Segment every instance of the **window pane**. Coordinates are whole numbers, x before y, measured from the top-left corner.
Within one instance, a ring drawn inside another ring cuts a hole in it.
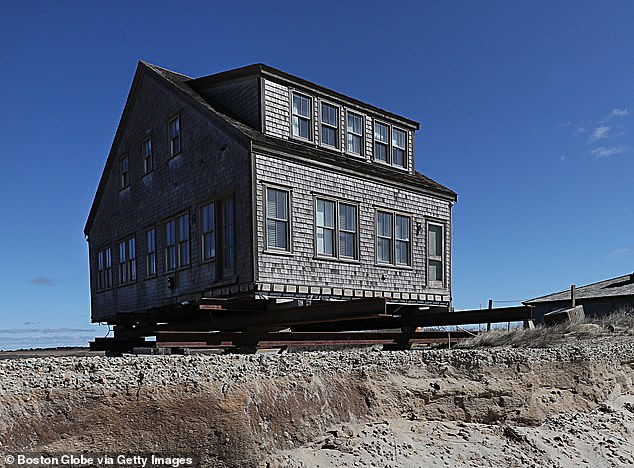
[[[402,216],[397,215],[395,225],[395,235],[396,239],[405,240],[409,240],[409,218]]]
[[[376,160],[384,161],[387,162],[388,146],[379,142],[375,142],[374,151],[374,156]]]
[[[409,241],[401,241],[397,240],[395,243],[396,264],[403,265],[410,265],[409,256]]]
[[[388,138],[389,128],[388,126],[378,122],[376,122],[375,125],[375,140],[386,144],[388,143]]]
[[[377,240],[377,260],[381,262],[387,262],[387,263],[391,262],[391,243],[389,239],[379,238]]]
[[[339,212],[340,224],[340,229],[350,231],[356,231],[356,208],[354,205],[350,205],[342,203],[341,202],[339,206],[340,214]]]
[[[333,128],[322,125],[322,144],[330,146],[336,147],[336,130]]]
[[[397,148],[393,148],[393,156],[392,161],[394,165],[405,167],[405,154],[403,150]]]
[[[230,270],[233,266],[234,260],[234,240],[233,199],[228,199],[223,202],[223,215],[224,225],[223,246],[224,250],[223,254],[224,266],[226,270]]]
[[[429,277],[429,281],[439,281],[439,282],[443,281],[442,262],[437,260],[429,260],[429,272],[428,270]]]
[[[442,249],[443,237],[442,233],[443,227],[436,225],[429,225],[428,230],[428,256],[442,256]]]
[[[339,239],[340,245],[339,243],[340,256],[348,258],[356,258],[355,252],[356,248],[355,233],[349,232],[340,232]]]
[[[334,127],[338,126],[337,125],[337,108],[326,103],[322,103],[322,112],[321,114],[322,122]]]
[[[391,225],[392,221],[392,217],[391,213],[381,212],[377,212],[377,232],[379,236],[387,237],[391,237],[392,226]]]

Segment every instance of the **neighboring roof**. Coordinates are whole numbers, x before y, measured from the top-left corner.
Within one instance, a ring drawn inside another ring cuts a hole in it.
[[[634,273],[625,275],[576,288],[575,295],[576,300],[591,299],[625,296],[634,296]],[[570,290],[566,290],[526,301],[523,304],[534,305],[542,303],[570,300]]]
[[[377,166],[369,164],[364,160],[340,157],[320,148],[310,147],[291,141],[268,136],[249,126],[217,110],[193,88],[209,83],[249,76],[259,73],[269,73],[287,79],[291,79],[317,89],[321,89],[350,101],[410,123],[419,129],[418,123],[340,94],[336,92],[262,64],[253,65],[197,79],[192,78],[140,60],[136,71],[131,89],[126,102],[121,120],[118,125],[114,140],[92,204],[84,230],[85,235],[89,234],[98,207],[107,183],[107,177],[116,161],[114,151],[117,147],[127,120],[127,116],[143,73],[149,73],[162,79],[203,110],[217,122],[223,125],[225,129],[239,138],[276,151],[286,151],[290,154],[339,167],[378,178],[417,187],[455,201],[458,194],[418,172],[410,174],[388,166]]]
[[[359,100],[312,82],[267,65],[259,63],[202,77],[192,80],[189,84],[193,87],[197,88],[217,84],[228,81],[233,80],[256,76],[262,76],[276,78],[285,82],[291,82],[302,87],[311,88],[320,92],[328,94],[341,100],[346,101],[355,105],[392,118],[397,119],[414,127],[420,130],[420,123],[418,122],[380,108],[368,103]]]

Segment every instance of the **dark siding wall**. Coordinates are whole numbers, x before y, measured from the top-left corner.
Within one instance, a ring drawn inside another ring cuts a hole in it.
[[[248,125],[255,129],[260,130],[260,113],[259,86],[257,78],[252,78],[202,89],[198,91],[212,104],[219,104],[227,114]]]
[[[143,75],[115,158],[128,153],[129,163],[130,187],[119,190],[119,165],[114,165],[89,234],[93,322],[106,320],[115,314],[142,310],[183,299],[187,295],[200,293],[216,281],[216,265],[212,263],[200,264],[200,206],[224,191],[233,191],[235,195],[236,274],[240,283],[252,282],[252,249],[250,156],[245,146],[213,124],[211,120],[149,75]],[[163,222],[168,218],[184,211],[190,212],[191,266],[175,273],[165,271]],[[137,281],[131,285],[118,286],[118,241],[132,235],[136,236]],[[114,289],[96,293],[96,252],[107,246],[112,246]],[[145,278],[145,228],[151,226],[156,228],[157,278]],[[168,153],[167,123],[176,113],[180,113],[182,132],[182,153],[170,159]],[[141,141],[151,133],[154,158],[154,171],[144,176],[141,152]],[[167,276],[174,276],[176,287],[171,291],[167,286]],[[219,149],[226,144],[229,148],[224,152]]]

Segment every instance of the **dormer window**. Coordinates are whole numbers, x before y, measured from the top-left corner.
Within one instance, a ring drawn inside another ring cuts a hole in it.
[[[375,121],[374,128],[374,158],[379,161],[388,162],[389,142],[389,126],[380,122]]]
[[[336,106],[322,102],[321,105],[321,141],[322,145],[338,148],[338,127],[339,129],[338,109]]]
[[[311,98],[307,96],[294,92],[292,96],[292,136],[308,140],[311,140],[311,133],[310,129],[311,125]]]
[[[405,168],[407,167],[406,152],[407,146],[407,132],[404,130],[375,120],[374,127],[374,160]]]
[[[351,154],[362,155],[363,127],[363,117],[359,114],[348,112],[347,115],[347,152]]]
[[[394,127],[392,138],[392,164],[397,165],[402,167],[406,167],[406,161],[405,157],[406,149],[406,132],[403,130]]]

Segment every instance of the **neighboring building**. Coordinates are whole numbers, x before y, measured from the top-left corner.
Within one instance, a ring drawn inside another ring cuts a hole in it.
[[[603,315],[618,311],[622,309],[634,311],[634,273],[575,288],[575,305],[583,305],[585,315]],[[534,307],[533,318],[537,321],[541,321],[544,314],[559,309],[571,306],[571,289],[529,300],[523,303]]]
[[[140,61],[85,228],[90,257],[92,320],[116,323],[117,314],[137,312],[206,297],[294,298],[340,300],[362,297],[384,297],[393,302],[450,306],[451,298],[451,209],[458,196],[452,191],[414,170],[414,134],[420,124],[267,66],[260,64],[194,79]]]

